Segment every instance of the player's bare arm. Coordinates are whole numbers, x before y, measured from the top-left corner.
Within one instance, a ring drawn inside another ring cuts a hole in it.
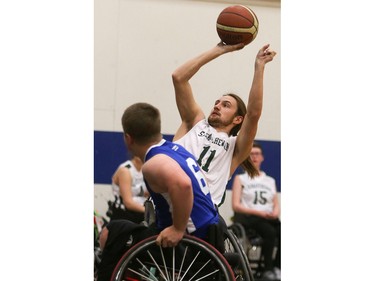
[[[128,168],[124,167],[120,167],[116,172],[117,184],[119,187],[121,197],[123,202],[127,209],[138,212],[144,212],[146,208],[142,205],[134,201],[132,191],[132,177],[130,172]]]
[[[168,156],[160,154],[153,157],[143,165],[144,177],[153,188],[155,192],[166,192],[169,194],[173,208],[173,225],[163,230],[159,235],[156,242],[165,247],[169,247],[177,245],[184,235],[193,204],[193,193],[190,179],[178,164]]]
[[[256,56],[254,73],[253,80],[249,95],[247,106],[247,111],[241,129],[238,134],[236,142],[236,146],[233,159],[232,158],[231,174],[233,174],[236,168],[247,158],[250,153],[254,139],[256,135],[259,121],[262,112],[263,102],[263,88],[264,72],[266,63],[271,62],[276,54],[276,52],[269,50],[269,44],[265,44],[259,51]]]
[[[204,112],[194,99],[193,92],[189,81],[199,70],[203,66],[214,59],[226,53],[241,49],[245,46],[241,43],[236,45],[226,45],[221,42],[215,46],[215,47],[188,61],[174,71],[172,75],[173,85],[174,85],[176,102],[182,122],[174,137],[175,141],[187,133],[196,123],[205,118]]]

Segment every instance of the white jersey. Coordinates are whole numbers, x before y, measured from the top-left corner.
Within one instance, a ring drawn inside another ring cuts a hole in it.
[[[129,169],[132,179],[132,184],[131,182],[132,190],[133,200],[138,203],[142,205],[143,205],[146,199],[147,199],[144,195],[144,191],[148,190],[147,189],[144,181],[142,172],[137,170],[133,163],[132,164],[131,160],[128,160],[118,166],[117,170],[120,168],[124,167]],[[116,199],[121,197],[120,196],[120,189],[118,185],[114,183],[112,183],[112,187],[113,193]],[[125,206],[117,200],[115,201],[116,207],[120,207],[125,210]]]
[[[175,142],[181,145],[196,157],[197,161],[201,168],[206,178],[214,204],[220,205],[226,190],[226,186],[230,178],[230,169],[234,151],[237,136],[228,136],[228,134],[224,132],[217,132],[216,129],[209,125],[207,120],[203,119],[196,124],[189,132]]]
[[[239,178],[241,183],[242,189],[241,204],[246,207],[252,209],[268,212],[272,212],[274,207],[273,200],[276,195],[276,184],[275,179],[265,174],[265,172],[261,171],[259,176],[252,178],[246,173],[239,175]]]

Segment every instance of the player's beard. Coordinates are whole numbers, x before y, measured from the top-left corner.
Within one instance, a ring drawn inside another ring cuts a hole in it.
[[[222,128],[226,127],[231,124],[232,124],[232,120],[225,120],[221,119],[221,117],[215,114],[216,115],[212,115],[212,113],[208,118],[208,122],[212,127],[217,128]]]

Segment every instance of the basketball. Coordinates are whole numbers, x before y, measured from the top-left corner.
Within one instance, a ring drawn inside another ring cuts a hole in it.
[[[258,32],[258,27],[259,23],[256,14],[249,8],[245,6],[241,5],[234,5],[226,8],[220,13],[217,19],[216,26],[217,32],[219,37],[225,44],[232,45],[240,43],[247,45],[253,41],[256,37]]]

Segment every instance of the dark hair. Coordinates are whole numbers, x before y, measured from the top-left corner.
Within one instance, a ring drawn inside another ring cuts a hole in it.
[[[258,142],[254,141],[253,143],[253,147],[252,145],[253,149],[255,146],[255,148],[259,148],[263,154],[263,150],[262,147]]]
[[[124,112],[121,120],[124,134],[129,134],[137,142],[141,144],[145,144],[156,139],[160,137],[161,131],[161,122],[160,113],[158,109],[150,104],[146,103],[135,103],[127,108]]]
[[[241,167],[248,173],[251,178],[255,177],[260,175],[259,172],[254,166],[252,162],[250,157],[249,156],[246,160],[241,163]],[[263,153],[262,148],[260,144],[254,141],[252,147],[255,147],[260,148]]]
[[[246,106],[242,99],[237,95],[233,93],[228,93],[223,96],[230,96],[234,98],[236,100],[237,104],[237,109],[236,116],[240,116],[244,117],[246,115],[247,109],[246,111]],[[236,136],[238,133],[242,125],[242,121],[240,124],[238,124],[232,128],[229,134],[231,136]]]
[[[259,175],[259,171],[255,168],[250,158],[248,156],[241,164],[241,166],[250,176],[252,178]],[[229,93],[224,95],[225,96],[230,96],[234,98],[237,102],[237,110],[236,115],[244,117],[245,116],[247,111],[246,106],[242,99],[237,95],[233,93]],[[232,136],[236,136],[241,128],[242,124],[242,123],[238,124],[232,128],[229,135]]]
[[[259,172],[254,166],[250,158],[248,157],[247,159],[242,162],[240,166],[248,173],[251,178],[256,177],[254,176],[259,176]]]

